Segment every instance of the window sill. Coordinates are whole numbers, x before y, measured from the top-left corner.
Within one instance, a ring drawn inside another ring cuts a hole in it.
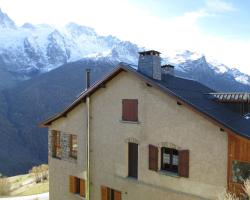
[[[129,176],[127,176],[127,180],[128,179],[135,181],[138,181],[138,178]]]
[[[73,160],[77,160],[77,157],[71,156],[68,157]]]
[[[51,156],[53,159],[62,160],[62,158],[54,156]]]
[[[127,179],[126,180],[131,182],[138,183],[138,181],[139,183],[138,178],[130,177],[128,176],[123,178]]]
[[[66,157],[61,158],[50,156],[51,160],[52,159],[63,161],[72,163],[76,164],[77,163],[77,159],[70,157],[64,158]]]
[[[83,197],[78,194],[75,194],[73,195],[82,200],[86,200],[86,197]]]
[[[121,123],[125,123],[134,124],[140,124],[140,122],[138,121],[132,121],[120,120]]]
[[[173,177],[177,178],[181,177],[176,173],[163,170],[159,170],[161,171],[158,171],[158,173],[164,175]]]

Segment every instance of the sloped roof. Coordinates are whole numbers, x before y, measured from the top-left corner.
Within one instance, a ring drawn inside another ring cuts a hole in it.
[[[210,120],[216,124],[220,127],[226,130],[234,133],[244,137],[250,139],[250,119],[245,118],[239,114],[232,111],[223,105],[216,103],[209,94],[216,92],[196,81],[174,76],[167,74],[163,74],[162,80],[156,80],[141,73],[132,67],[128,64],[124,63],[120,63],[116,69],[106,76],[101,80],[82,93],[76,100],[63,111],[57,114],[53,117],[48,119],[41,124],[42,128],[48,126],[54,121],[61,117],[65,116],[69,112],[75,107],[82,102],[85,101],[86,97],[89,96],[102,86],[108,81],[114,77],[122,71],[126,71],[135,74],[139,78],[143,80],[147,83],[159,89],[169,95],[177,99],[179,103],[187,106],[191,109],[197,112]]]

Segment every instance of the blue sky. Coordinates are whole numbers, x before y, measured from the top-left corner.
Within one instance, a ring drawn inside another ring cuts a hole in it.
[[[162,18],[166,18],[177,17],[187,13],[193,12],[197,12],[202,10],[206,11],[208,15],[200,18],[198,22],[198,25],[202,31],[216,36],[237,38],[241,39],[244,38],[249,39],[250,31],[250,0],[218,1],[210,0],[212,1],[198,0],[181,0],[177,1],[169,0],[156,0],[158,1],[150,0],[141,0],[133,1],[131,0],[134,4],[152,12],[156,16]]]
[[[92,27],[100,34],[106,35],[111,34],[124,40],[128,40],[143,46],[161,51],[165,54],[172,53],[178,50],[186,49],[202,53],[232,67],[236,67],[249,74],[250,74],[250,59],[248,59],[250,51],[250,0],[104,0],[21,0],[0,0],[0,6],[19,26],[25,22],[38,23],[48,23],[60,26],[72,21],[84,25]]]

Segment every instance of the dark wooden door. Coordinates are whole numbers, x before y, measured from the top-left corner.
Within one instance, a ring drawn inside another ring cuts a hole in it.
[[[138,176],[138,144],[134,143],[129,143],[128,162],[128,176],[130,177],[137,178]]]

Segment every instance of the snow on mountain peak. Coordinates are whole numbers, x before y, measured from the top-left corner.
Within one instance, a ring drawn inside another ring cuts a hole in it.
[[[0,28],[6,28],[15,29],[16,27],[16,26],[13,20],[10,19],[8,15],[2,12],[1,7],[0,10]]]
[[[95,30],[89,27],[77,24],[72,22],[63,27],[56,27],[45,24],[36,24],[24,23],[21,27],[17,27],[13,21],[5,14],[0,10],[0,27],[1,31],[0,38],[0,59],[9,72],[22,73],[25,77],[30,76],[35,73],[40,73],[49,71],[63,64],[85,58],[92,59],[103,59],[107,58],[112,61],[118,62],[120,61],[133,64],[137,64],[138,60],[138,51],[146,50],[128,41],[122,41],[112,35],[104,36],[98,35]],[[171,64],[175,66],[177,71],[188,74],[194,73],[205,73],[207,71],[218,74],[226,74],[238,82],[245,84],[250,85],[250,78],[236,69],[232,69],[199,53],[187,50],[180,50],[178,51],[172,51],[167,54],[162,53],[162,59],[163,63]]]
[[[74,23],[69,23],[64,27],[57,28],[46,24],[42,24],[34,25],[26,22],[22,27],[17,27],[14,29],[6,28],[1,31],[0,38],[0,58],[8,68],[8,71],[20,73],[26,73],[25,75],[33,74],[35,72],[47,72],[63,64],[81,59],[87,57],[96,55],[97,59],[104,56],[122,61],[136,62],[138,47],[130,42],[124,42],[113,36],[101,36],[96,33],[94,29]],[[0,12],[0,17],[2,23],[10,25],[13,24],[6,14],[1,13]]]
[[[78,37],[84,34],[87,35],[97,36],[96,32],[92,28],[76,24],[77,23],[70,22],[72,23],[68,23],[65,28],[66,28],[69,33],[72,34],[73,37]]]
[[[35,26],[33,24],[29,23],[25,23],[22,25],[22,29],[23,28],[34,30],[35,28]]]
[[[172,52],[172,54],[163,54],[163,58],[164,56],[168,61],[169,62],[177,65],[191,60],[197,60],[199,59],[204,55],[196,52],[194,52],[187,50],[179,50],[177,51]]]

